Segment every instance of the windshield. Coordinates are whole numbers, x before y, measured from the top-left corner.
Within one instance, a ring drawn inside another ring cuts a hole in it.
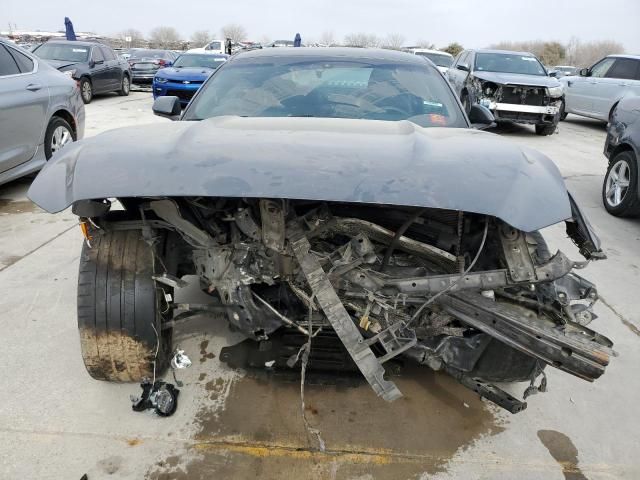
[[[153,59],[164,59],[171,58],[167,51],[161,50],[137,49],[132,49],[128,52],[130,55],[130,59],[140,59],[144,58]]]
[[[450,67],[453,61],[453,58],[447,55],[435,53],[427,52],[415,52],[416,55],[423,56],[428,58],[434,63],[438,66],[446,67]]]
[[[536,58],[532,56],[517,54],[489,53],[476,53],[475,70],[480,71],[534,75],[546,76],[547,74],[544,68]]]
[[[88,60],[90,49],[90,47],[86,46],[55,43],[44,43],[34,53],[41,59],[74,62],[84,62]]]
[[[438,126],[467,127],[466,121],[449,87],[436,69],[426,63],[422,65],[378,63],[374,60],[320,60],[316,57],[260,57],[226,63],[201,89],[185,113],[185,120],[198,120],[218,116],[231,115],[247,117],[312,117],[387,120],[391,121],[408,120],[425,127]]]
[[[195,55],[190,54],[179,56],[173,65],[175,68],[186,67],[192,67],[216,69],[226,61],[226,58],[221,56],[205,54],[201,55]]]
[[[222,45],[220,41],[212,41],[214,42],[210,42],[205,48],[208,50],[220,50],[222,49]]]

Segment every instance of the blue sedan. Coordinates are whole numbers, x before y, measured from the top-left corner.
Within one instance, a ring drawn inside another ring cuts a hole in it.
[[[159,70],[154,77],[152,86],[154,99],[160,96],[175,96],[179,98],[183,107],[187,105],[193,96],[199,88],[215,70],[227,60],[228,55],[216,54],[191,54],[187,53],[179,56],[171,67]]]

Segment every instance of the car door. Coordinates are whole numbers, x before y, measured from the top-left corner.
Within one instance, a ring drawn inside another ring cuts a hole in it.
[[[639,83],[636,79],[638,69],[640,66],[640,60],[618,57],[610,68],[603,77],[598,80],[598,87],[594,95],[592,107],[592,113],[597,117],[604,120],[608,120],[611,110],[616,102]]]
[[[463,87],[469,72],[460,69],[460,65],[466,65],[470,69],[469,59],[471,56],[471,51],[464,51],[459,54],[454,64],[447,72],[448,78],[456,94],[460,97]]]
[[[37,61],[15,49],[0,42],[0,173],[8,170],[30,160],[36,152],[39,144],[42,143],[49,101],[49,92],[47,87],[37,76]]]
[[[99,46],[95,44],[92,48],[90,63],[90,74],[93,87],[94,93],[109,91],[110,87],[109,71],[107,65],[106,66],[104,56]]]
[[[569,112],[587,116],[593,116],[593,100],[596,95],[602,79],[613,65],[615,61],[615,57],[606,57],[592,66],[587,72],[587,75],[583,75],[572,77],[567,80],[567,87],[565,91],[565,96],[566,110]]]
[[[109,90],[114,90],[119,88],[120,84],[120,71],[118,63],[116,56],[108,46],[101,45],[100,48],[105,60],[104,64],[107,71],[107,78],[109,82]]]

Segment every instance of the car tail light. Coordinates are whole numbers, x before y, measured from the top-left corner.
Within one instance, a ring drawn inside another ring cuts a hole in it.
[[[157,64],[163,67],[165,66],[166,62],[164,59],[160,59],[156,61],[156,65]]]

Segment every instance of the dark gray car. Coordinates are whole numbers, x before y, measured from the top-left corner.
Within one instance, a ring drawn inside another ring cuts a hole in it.
[[[465,50],[457,56],[446,75],[468,112],[471,104],[478,103],[487,107],[493,112],[497,121],[507,121],[535,125],[536,135],[549,135],[554,133],[559,119],[563,88],[556,78],[552,78],[537,58],[532,53],[497,50]]]
[[[409,360],[449,374],[468,387],[515,414],[527,406],[492,383],[533,380],[547,364],[591,382],[603,374],[612,354],[612,342],[585,326],[594,319],[590,308],[598,297],[596,287],[573,270],[587,265],[550,251],[538,230],[561,221],[585,258],[603,258],[599,240],[573,200],[553,162],[540,153],[470,127],[493,122],[493,116],[481,105],[472,105],[468,118],[445,79],[432,62],[404,53],[383,50],[328,48],[273,48],[236,54],[209,77],[182,114],[179,97],[164,96],[156,99],[153,111],[182,121],[113,130],[75,144],[40,173],[32,185],[28,197],[51,213],[72,206],[88,238],[81,255],[78,288],[78,323],[84,364],[92,378],[133,382],[159,374],[171,356],[172,328],[199,312],[225,313],[231,326],[251,340],[222,350],[218,358],[232,366],[291,368],[307,342],[310,368],[360,371],[378,395],[391,402],[402,394],[385,373]],[[184,285],[184,275],[197,275],[208,300],[200,304],[175,304],[172,290]],[[114,197],[123,208],[111,209]]]
[[[75,81],[40,60],[30,53],[7,42],[0,40],[0,184],[4,183],[39,170],[52,155],[67,144],[83,137],[85,112],[79,89]]]

